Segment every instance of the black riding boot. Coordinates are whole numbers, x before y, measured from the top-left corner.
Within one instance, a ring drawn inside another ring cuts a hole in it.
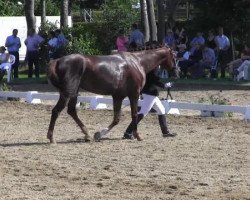
[[[133,127],[132,121],[127,128],[124,134],[123,139],[133,139],[133,133],[132,135]],[[137,124],[143,119],[144,115],[142,114],[138,114],[137,117]]]
[[[164,115],[158,115],[158,118],[159,122],[163,137],[172,137],[176,136],[176,134],[170,133],[167,126],[166,120],[166,116]]]

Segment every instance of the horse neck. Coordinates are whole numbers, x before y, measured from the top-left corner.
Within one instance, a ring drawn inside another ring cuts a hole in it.
[[[148,73],[157,67],[165,62],[167,57],[167,53],[166,50],[162,49],[155,49],[153,50],[147,50],[149,51],[142,55],[141,54],[140,60],[141,58],[141,64],[143,67],[145,72]]]

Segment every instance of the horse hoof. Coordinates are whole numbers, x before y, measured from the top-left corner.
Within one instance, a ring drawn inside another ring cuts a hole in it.
[[[100,132],[96,132],[94,135],[94,139],[96,142],[100,142],[101,137],[101,133]]]
[[[57,144],[55,140],[54,139],[50,139],[50,144],[52,145],[56,145]]]
[[[137,138],[137,141],[143,141],[143,139],[139,136],[135,137]]]
[[[85,143],[86,142],[90,142],[91,140],[89,136],[88,136],[84,138]]]

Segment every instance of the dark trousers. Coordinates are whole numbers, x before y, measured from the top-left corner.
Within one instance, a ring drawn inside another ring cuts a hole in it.
[[[27,51],[27,55],[28,69],[28,77],[31,78],[33,74],[33,64],[35,67],[35,74],[36,78],[39,78],[39,52],[37,51]]]
[[[225,78],[225,72],[226,70],[227,64],[229,61],[229,51],[227,50],[220,50],[218,53],[218,61],[221,73],[221,78]]]
[[[9,54],[11,54],[15,56],[15,62],[12,66],[12,70],[14,71],[14,78],[18,78],[18,74],[19,60],[19,52],[15,51],[9,51]]]

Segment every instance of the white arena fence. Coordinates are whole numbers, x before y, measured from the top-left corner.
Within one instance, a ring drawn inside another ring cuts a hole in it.
[[[245,106],[233,105],[216,105],[197,103],[176,102],[175,100],[161,100],[168,114],[180,114],[179,109],[194,110],[220,112],[227,112],[240,113],[244,115],[244,119],[250,120],[250,105]],[[33,104],[42,103],[41,99],[42,100],[46,100],[57,101],[59,98],[59,94],[51,93],[40,93],[36,91],[21,92],[15,91],[0,91],[0,99],[5,100],[8,98],[20,98],[25,99],[26,102]],[[89,103],[91,109],[106,109],[108,105],[114,104],[112,98],[105,97],[101,96],[78,96],[78,102]],[[122,106],[128,106],[130,103],[128,98],[123,100]],[[141,102],[139,99],[139,106]]]

